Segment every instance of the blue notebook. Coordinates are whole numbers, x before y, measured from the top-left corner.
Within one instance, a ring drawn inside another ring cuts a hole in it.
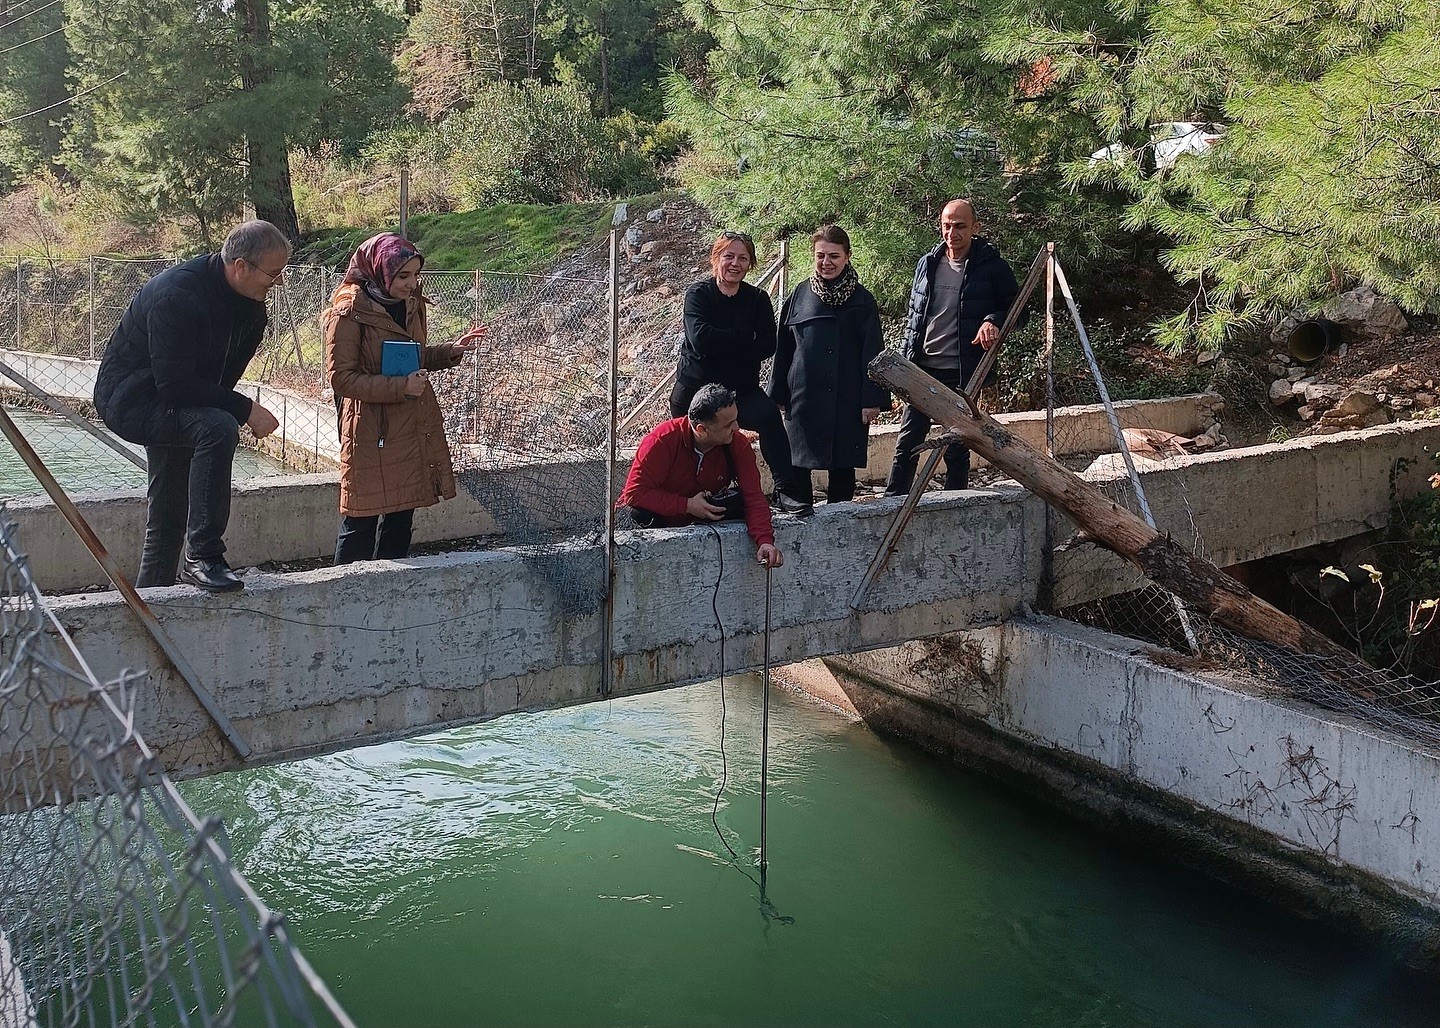
[[[388,376],[407,376],[420,369],[420,347],[417,342],[406,340],[385,340],[382,344],[382,361],[381,374]]]

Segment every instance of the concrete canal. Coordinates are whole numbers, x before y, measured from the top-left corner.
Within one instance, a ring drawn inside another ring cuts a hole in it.
[[[723,757],[721,692],[713,684],[542,714],[520,714],[443,734],[184,784],[194,805],[224,817],[245,875],[276,908],[288,911],[296,939],[361,1025],[791,1025],[1156,1026],[1433,1026],[1440,989],[1367,945],[1233,893],[923,753],[777,689],[772,710],[769,898],[778,917],[765,917],[752,874],[758,841],[759,686],[746,678],[727,682]],[[721,779],[718,825],[741,858],[732,863],[710,820]]]

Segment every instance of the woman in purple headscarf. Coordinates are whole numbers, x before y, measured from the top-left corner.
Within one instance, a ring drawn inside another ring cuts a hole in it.
[[[337,566],[359,560],[401,558],[408,554],[414,510],[457,495],[441,412],[427,373],[456,366],[486,332],[484,327],[472,328],[454,342],[433,344],[427,341],[426,303],[418,276],[424,259],[411,243],[396,234],[383,233],[360,244],[323,318],[328,376],[337,401],[340,437],[340,522],[334,562]],[[383,374],[385,342],[413,342],[419,347],[419,368],[409,374]]]

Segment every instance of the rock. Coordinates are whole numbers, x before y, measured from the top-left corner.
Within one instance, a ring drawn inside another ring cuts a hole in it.
[[[1308,405],[1302,405],[1297,410],[1297,414],[1304,420],[1309,421],[1316,417],[1317,411]]]
[[[1344,358],[1348,352],[1349,347],[1349,343],[1340,343],[1336,350],[1335,354],[1337,358]]]
[[[652,223],[657,223],[665,219],[665,208],[662,207],[657,209],[649,211],[646,216],[646,221]]]
[[[1218,351],[1202,350],[1197,355],[1197,365],[1206,365],[1214,363],[1219,357]]]
[[[653,256],[660,246],[660,240],[651,240],[646,242],[641,246],[640,251],[641,256],[649,258]]]
[[[1305,403],[1313,408],[1322,409],[1332,406],[1340,397],[1344,391],[1342,387],[1311,382],[1304,385],[1303,394]]]
[[[1298,382],[1307,376],[1307,372],[1305,368],[1301,367],[1295,367],[1288,370],[1287,375],[1289,381],[1293,383]]]
[[[1406,379],[1403,383],[1403,388],[1410,392],[1418,391],[1421,387],[1421,383],[1415,379]]]
[[[1272,361],[1267,367],[1267,371],[1272,378],[1284,378],[1287,374],[1288,369],[1287,365],[1279,363],[1278,361]]]
[[[1411,409],[1414,405],[1414,400],[1410,397],[1399,397],[1392,400],[1390,406],[1396,409]]]
[[[637,225],[628,229],[625,234],[625,242],[630,248],[639,247],[644,237],[643,229]]]
[[[1389,412],[1384,407],[1376,395],[1362,392],[1354,392],[1347,396],[1323,415],[1318,423],[1322,431],[1338,431],[1368,428],[1388,423],[1392,420]]]
[[[1383,339],[1404,333],[1410,326],[1399,306],[1391,300],[1381,296],[1368,286],[1361,286],[1341,294],[1324,309],[1324,316],[1366,338]]]
[[[1381,402],[1375,395],[1358,391],[1350,394],[1338,403],[1330,412],[1342,416],[1367,416],[1381,407]]]
[[[668,283],[662,283],[654,289],[654,295],[658,297],[666,297],[674,295],[675,289]]]
[[[628,203],[620,203],[616,206],[612,221],[612,227],[618,227],[624,224],[628,219]]]
[[[1437,398],[1435,394],[1424,392],[1419,392],[1414,397],[1414,404],[1417,409],[1429,409],[1437,406]]]
[[[1272,403],[1278,406],[1283,405],[1294,399],[1293,384],[1284,378],[1272,382],[1269,391],[1269,396]]]
[[[1274,328],[1271,333],[1271,339],[1274,346],[1282,350],[1287,347],[1289,337],[1301,321],[1306,320],[1301,312],[1295,311],[1283,318]]]

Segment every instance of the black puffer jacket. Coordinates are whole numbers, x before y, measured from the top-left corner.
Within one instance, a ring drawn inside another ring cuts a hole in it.
[[[970,342],[984,321],[990,321],[1000,327],[1018,293],[1018,287],[1012,268],[986,239],[976,238],[971,241],[961,293],[959,320],[963,380],[967,381],[983,356],[983,348]],[[913,282],[901,352],[907,359],[918,364],[922,363],[924,338],[930,299],[938,263],[945,251],[942,243],[919,260]]]
[[[233,389],[260,345],[267,321],[265,304],[239,295],[227,284],[220,255],[199,256],[165,271],[149,281],[130,303],[102,355],[94,396],[96,408],[107,427],[129,442],[157,446],[175,441],[179,429],[174,410],[184,407],[214,407],[228,411],[242,425],[249,419],[253,402]]]

